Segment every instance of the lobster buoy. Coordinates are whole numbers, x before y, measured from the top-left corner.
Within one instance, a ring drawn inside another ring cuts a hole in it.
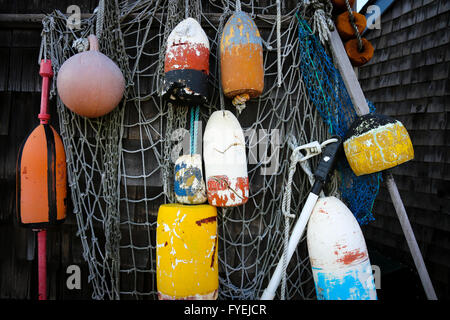
[[[17,220],[21,226],[37,229],[45,228],[50,225],[54,225],[62,223],[65,219],[66,215],[67,189],[66,159],[63,144],[61,138],[52,126],[48,124],[41,124],[33,130],[19,150],[16,173],[17,203]]]
[[[229,207],[241,205],[247,202],[249,194],[249,184],[248,177],[244,135],[241,127],[236,117],[229,110],[221,110],[213,113],[208,121],[205,129],[203,141],[204,147],[205,174],[207,187],[207,195],[209,204],[214,206],[223,207]]]
[[[367,62],[371,60],[374,54],[374,48],[370,42],[365,38],[361,38],[362,43],[363,47],[360,53],[358,46],[358,41],[355,37],[355,39],[348,40],[345,44],[345,49],[351,63],[354,67],[358,67],[363,65],[367,63]]]
[[[355,38],[355,30],[352,25],[350,21],[350,15],[348,11],[347,11],[337,16],[336,21],[336,28],[342,40],[345,41],[350,39]],[[360,34],[363,32],[366,27],[367,23],[365,16],[356,12],[352,12],[355,19],[355,24]]]
[[[221,81],[224,94],[227,97],[233,99],[233,105],[237,106],[243,104],[251,98],[258,97],[262,93],[264,86],[264,77],[263,56],[262,43],[259,31],[253,20],[245,12],[239,11],[231,16],[225,25],[221,38],[220,45]]]
[[[197,154],[191,155],[184,155],[178,158],[175,164],[175,181],[174,186],[177,202],[187,204],[200,204],[207,201],[205,184],[203,178],[202,162],[201,155]]]
[[[349,129],[344,145],[344,149],[346,157],[353,171],[358,176],[378,172],[391,168],[414,158],[414,151],[412,143],[408,133],[406,129],[401,122],[388,116],[373,114],[367,114],[357,118]]]
[[[217,212],[216,208],[207,204],[193,206],[178,204],[166,204],[160,206],[157,219],[156,250],[157,260],[156,271],[158,296],[159,300],[213,300],[217,298],[219,281],[218,276],[218,261]]]
[[[334,197],[325,197],[318,200],[309,219],[307,233],[307,243],[310,261],[318,300],[376,300],[377,296],[370,262],[364,238],[361,230],[357,221],[349,209],[338,199]]]
[[[172,31],[168,37],[164,68],[165,76],[164,82],[163,95],[175,102],[189,104],[203,104],[207,102],[208,88],[209,64],[209,56],[210,50],[208,37],[197,21],[192,18],[187,18],[179,23]]]
[[[96,118],[107,114],[113,110],[119,103],[122,98],[125,88],[125,81],[122,73],[118,66],[109,58],[100,52],[99,53],[98,40],[93,34],[88,37],[89,43],[89,51],[82,52],[75,55],[66,60],[60,69],[57,78],[57,86],[58,94],[63,103],[72,111],[77,114],[89,118]]]
[[[346,0],[331,0],[331,2],[335,11],[336,12],[340,12],[344,11],[348,9],[346,4]],[[348,0],[350,7],[353,8],[355,0]]]

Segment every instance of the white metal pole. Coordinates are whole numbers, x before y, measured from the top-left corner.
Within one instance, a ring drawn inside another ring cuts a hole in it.
[[[307,223],[316,203],[319,196],[311,192],[308,197],[294,228],[290,237],[288,245],[288,254],[287,261],[289,262],[292,256],[295,251],[297,246],[300,241],[306,227]],[[262,297],[261,295],[261,300],[273,300],[275,296],[276,291],[280,283],[282,275],[283,259],[281,258],[271,279],[267,287],[264,291]]]

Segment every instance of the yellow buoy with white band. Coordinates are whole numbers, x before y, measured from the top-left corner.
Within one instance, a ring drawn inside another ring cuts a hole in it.
[[[344,148],[347,159],[354,173],[358,176],[382,171],[396,166],[414,158],[414,150],[408,132],[401,122],[392,118],[382,115],[368,114],[360,117],[353,123],[349,130],[348,137],[344,143]]]
[[[156,272],[158,296],[159,300],[213,300],[217,298],[218,290],[218,263],[217,215],[216,207],[209,205],[199,205],[165,204],[160,206],[157,221],[157,246],[156,250],[157,258]]]

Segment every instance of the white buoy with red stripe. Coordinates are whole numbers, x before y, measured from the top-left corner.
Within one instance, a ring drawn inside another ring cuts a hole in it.
[[[236,117],[229,110],[221,110],[213,113],[209,119],[205,129],[203,141],[204,145],[203,147],[205,166],[205,174],[207,185],[207,194],[209,204],[220,207],[229,207],[241,205],[247,202],[249,194],[249,187],[245,146],[245,140],[243,131]]]
[[[317,298],[321,300],[376,300],[377,296],[370,262],[363,234],[357,221],[350,210],[338,199],[334,197],[325,197],[318,200],[310,217],[307,230],[307,241],[309,256],[316,288]]]
[[[185,104],[201,105],[207,101],[209,68],[209,57],[210,49],[208,37],[197,21],[192,18],[187,18],[179,23],[172,31],[168,37],[164,68],[165,76],[164,82],[163,95],[167,97],[172,101]]]

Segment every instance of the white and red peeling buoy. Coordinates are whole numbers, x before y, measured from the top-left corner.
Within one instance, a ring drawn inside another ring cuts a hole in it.
[[[187,204],[201,204],[207,201],[205,184],[203,178],[202,162],[201,155],[197,154],[191,155],[183,155],[178,158],[175,164],[175,181],[174,186],[177,202]]]
[[[185,104],[191,104],[200,105],[207,102],[208,88],[209,64],[209,59],[210,49],[208,37],[197,21],[192,18],[187,18],[179,23],[172,31],[168,37],[164,68],[165,76],[163,88],[163,95],[172,101]]]
[[[213,113],[207,123],[204,134],[203,143],[205,170],[205,174],[207,186],[207,195],[209,204],[220,207],[231,207],[241,205],[246,203],[249,196],[249,186],[245,145],[245,140],[243,131],[236,117],[229,110],[221,110]]]
[[[349,209],[338,199],[334,197],[325,197],[318,200],[309,220],[307,232],[307,241],[309,256],[316,288],[317,298],[321,300],[376,300],[377,296],[370,262],[363,234],[357,221]]]

